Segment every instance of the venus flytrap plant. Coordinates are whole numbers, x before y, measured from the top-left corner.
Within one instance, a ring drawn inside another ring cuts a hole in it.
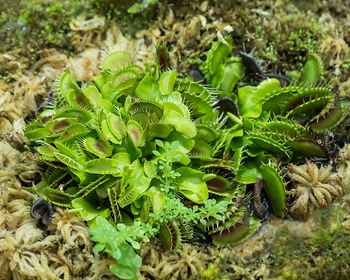
[[[103,73],[93,79],[94,84],[79,85],[69,73],[63,73],[57,84],[58,92],[56,101],[50,110],[42,113],[37,120],[27,126],[25,133],[28,138],[36,143],[39,156],[49,166],[45,177],[36,187],[36,191],[54,204],[67,207],[89,223],[93,240],[99,243],[95,250],[108,252],[117,260],[110,268],[118,276],[125,279],[134,279],[141,262],[134,250],[139,250],[139,241],[147,242],[148,238],[158,235],[166,248],[173,249],[181,245],[181,240],[193,238],[194,227],[206,234],[205,228],[198,227],[209,219],[224,220],[231,219],[234,213],[228,217],[224,215],[230,200],[218,200],[223,195],[234,200],[236,184],[232,180],[200,168],[204,165],[213,164],[217,170],[222,168],[228,172],[234,171],[233,162],[224,158],[217,143],[222,139],[223,127],[227,119],[220,116],[213,108],[214,98],[213,91],[188,79],[180,79],[175,70],[163,71],[161,65],[157,63],[146,65],[145,71],[131,64],[129,54],[122,52],[108,54],[102,64]],[[128,257],[132,260],[129,264],[124,262]]]
[[[218,102],[218,108],[226,113],[230,119],[226,124],[226,131],[225,136],[219,146],[225,145],[225,154],[246,155],[241,158],[241,164],[237,172],[236,181],[243,183],[248,182],[252,183],[262,177],[265,181],[265,190],[270,200],[274,213],[282,218],[285,214],[285,185],[276,164],[267,164],[271,159],[270,154],[280,158],[281,162],[297,161],[306,157],[313,157],[328,158],[326,143],[322,139],[329,134],[329,130],[337,126],[344,118],[349,108],[349,103],[341,100],[327,87],[316,85],[323,70],[321,61],[317,55],[310,54],[301,73],[292,85],[287,86],[278,79],[265,79],[257,86],[245,86],[237,89],[237,95],[231,91],[234,87],[220,88],[228,92],[220,92],[222,101]],[[226,65],[232,44],[228,45],[227,42],[215,42],[207,54],[207,59],[201,69],[212,86],[218,87],[217,80],[223,77],[223,65]],[[230,102],[238,105],[238,110],[233,106],[227,106]],[[226,100],[224,96],[231,96],[232,100]],[[241,71],[236,69],[237,77]]]

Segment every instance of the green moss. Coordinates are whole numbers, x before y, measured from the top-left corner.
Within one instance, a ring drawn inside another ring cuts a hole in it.
[[[48,48],[52,47],[69,51],[73,51],[69,41],[64,34],[69,33],[69,20],[73,14],[76,6],[80,5],[78,1],[65,1],[59,2],[50,0],[32,1],[23,1],[3,1],[3,11],[0,17],[0,38],[3,43],[0,47],[0,52],[7,52],[18,48],[21,56],[30,57],[31,62],[35,61],[37,51],[43,48]]]
[[[129,1],[85,0],[66,0],[58,2],[54,0],[28,0],[10,1],[0,0],[2,6],[2,10],[0,14],[0,40],[3,42],[0,46],[0,52],[6,53],[15,50],[18,57],[24,57],[29,58],[29,65],[34,63],[38,58],[38,51],[47,48],[54,48],[70,54],[75,54],[77,51],[72,44],[69,34],[71,30],[69,26],[70,20],[82,13],[93,16],[94,15],[105,16],[108,22],[115,21],[122,30],[129,34],[135,32],[136,29],[145,27],[152,17],[153,13],[149,10],[139,15],[131,15],[124,10],[133,3]],[[8,76],[0,67],[0,76]]]
[[[316,15],[310,15],[304,11],[288,7],[276,8],[267,9],[266,13],[270,13],[268,21],[264,16],[255,16],[255,9],[248,9],[239,13],[240,19],[240,25],[238,29],[239,34],[242,38],[244,43],[248,50],[252,49],[256,46],[255,56],[267,61],[272,62],[274,67],[278,66],[281,69],[294,69],[301,66],[305,61],[305,57],[310,51],[317,52],[320,46],[320,44],[326,33],[322,28],[322,24],[318,22]]]
[[[213,263],[209,264],[207,269],[205,269],[201,268],[200,273],[200,279],[203,280],[212,280],[217,279],[217,277],[219,273],[219,271]]]
[[[350,253],[347,246],[350,239],[350,231],[342,226],[338,226],[333,230],[327,229],[323,229],[315,233],[309,238],[303,238],[297,237],[292,234],[281,231],[277,236],[270,250],[271,259],[269,260],[268,264],[274,277],[283,276],[283,279],[345,279],[350,272]]]
[[[335,207],[333,208],[320,210],[318,214],[318,223],[319,229],[308,237],[303,237],[289,227],[287,228],[281,228],[271,240],[267,240],[263,248],[256,250],[250,258],[242,258],[233,255],[225,258],[218,256],[220,260],[219,269],[221,277],[225,277],[228,279],[241,279],[243,273],[248,273],[253,276],[256,271],[261,271],[263,266],[269,271],[265,279],[288,279],[292,280],[297,279],[313,280],[330,279],[346,279],[350,273],[350,253],[348,246],[350,239],[350,227],[345,227],[342,223],[347,214],[346,209]],[[233,267],[242,267],[241,273]]]

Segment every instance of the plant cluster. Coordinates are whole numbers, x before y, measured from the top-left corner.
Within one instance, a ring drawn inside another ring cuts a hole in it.
[[[312,64],[301,75],[304,85],[283,87],[278,79],[266,79],[257,86],[239,87],[237,95],[233,91],[238,80],[243,79],[245,67],[240,57],[229,57],[232,51],[232,40],[214,42],[202,67],[207,79],[215,89],[210,89],[185,77],[181,77],[177,71],[167,69],[166,49],[158,47],[158,61],[145,65],[145,70],[131,63],[130,55],[126,52],[111,53],[102,62],[102,74],[95,77],[92,82],[80,86],[69,73],[64,73],[58,81],[58,94],[50,108],[42,112],[35,121],[26,126],[25,136],[35,144],[38,155],[47,166],[45,178],[33,189],[46,199],[57,205],[68,207],[88,222],[92,239],[97,242],[96,251],[106,251],[117,260],[110,268],[117,276],[126,279],[137,279],[137,270],[141,265],[141,259],[134,250],[139,250],[141,241],[145,242],[157,235],[165,249],[178,249],[182,241],[196,241],[210,238],[215,245],[228,245],[240,241],[254,233],[261,223],[255,216],[252,205],[252,192],[249,186],[261,178],[264,182],[265,201],[276,215],[284,218],[286,211],[286,188],[278,165],[311,157],[327,157],[327,149],[319,140],[327,135],[327,131],[337,125],[345,116],[348,105],[335,97],[328,87],[318,87],[311,85],[318,75]]]
[[[349,102],[341,98],[327,86],[319,85],[319,78],[323,71],[322,64],[316,54],[310,53],[302,70],[298,73],[294,73],[291,84],[286,84],[287,78],[276,74],[277,79],[265,79],[257,86],[249,86],[239,87],[236,94],[232,92],[238,80],[244,77],[242,68],[252,71],[254,63],[252,56],[248,61],[240,57],[229,56],[232,48],[232,40],[228,37],[226,41],[214,42],[207,54],[207,60],[201,67],[207,79],[225,98],[218,102],[219,109],[226,111],[235,128],[233,136],[227,138],[226,146],[231,145],[231,151],[240,151],[244,159],[236,176],[241,182],[250,183],[255,183],[259,177],[264,179],[264,189],[268,196],[275,214],[283,215],[284,190],[282,177],[280,175],[282,166],[289,162],[299,163],[307,158],[327,159],[330,155],[330,143],[329,139],[333,136],[332,132],[345,118],[349,109]],[[266,172],[266,167],[261,165],[269,154],[274,156],[279,166],[272,167],[278,172],[273,176],[279,181],[275,183]],[[314,185],[321,183],[329,174],[330,166],[321,178],[313,171],[312,180]],[[323,207],[329,207],[331,200],[330,193],[323,192],[327,199],[327,203],[322,203]],[[342,194],[341,187],[338,182],[335,187],[337,191],[336,197]],[[307,203],[298,211],[308,212]],[[318,169],[316,164],[309,164],[314,170]],[[292,174],[291,179],[299,180]],[[291,194],[295,194],[295,190],[291,190]],[[235,106],[228,106],[230,102]],[[318,196],[321,201],[323,196]]]

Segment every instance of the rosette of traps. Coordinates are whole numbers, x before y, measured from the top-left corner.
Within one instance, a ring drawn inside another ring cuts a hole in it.
[[[104,251],[112,255],[117,262],[109,267],[119,278],[130,279],[137,278],[137,270],[142,262],[137,252],[140,248],[140,242],[148,242],[151,237],[158,236],[165,249],[178,249],[184,241],[188,242],[212,239],[214,244],[221,245],[232,244],[250,236],[258,227],[260,223],[253,215],[251,205],[251,191],[242,183],[235,179],[242,157],[223,148],[232,127],[227,125],[229,118],[214,108],[218,97],[217,91],[197,83],[173,70],[165,69],[157,61],[142,68],[132,64],[130,56],[127,52],[113,52],[102,61],[102,74],[94,77],[93,81],[79,84],[70,73],[65,73],[57,80],[57,94],[54,103],[26,127],[25,135],[31,141],[39,159],[46,168],[45,177],[30,190],[39,194],[46,200],[55,205],[67,208],[81,217],[88,223],[93,240],[97,242],[95,250]]]

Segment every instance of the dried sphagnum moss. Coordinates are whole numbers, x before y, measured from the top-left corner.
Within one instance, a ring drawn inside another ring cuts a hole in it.
[[[291,164],[288,167],[289,171],[288,175],[292,182],[295,186],[289,191],[289,196],[295,198],[291,206],[290,211],[291,215],[296,218],[304,218],[315,208],[329,208],[334,197],[339,197],[344,193],[341,184],[341,177],[336,173],[331,171],[332,167],[331,165],[318,167],[315,163],[307,162],[306,164],[298,166]]]
[[[93,252],[93,247],[88,230],[82,219],[75,216],[60,208],[55,208],[52,224],[47,229],[43,230],[38,227],[38,221],[33,219],[30,215],[30,207],[34,200],[34,196],[28,192],[23,190],[8,183],[1,183],[0,209],[0,279],[7,279],[19,280],[28,279],[66,279],[116,279],[108,268],[112,260],[103,255]]]
[[[159,242],[152,242],[143,245],[141,252],[143,263],[142,267],[140,269],[141,274],[147,279],[167,279],[171,280],[184,279],[199,279],[201,268],[206,266],[206,264],[214,260],[215,256],[211,256],[198,245],[184,244],[181,249],[174,251],[164,251],[160,246]]]

